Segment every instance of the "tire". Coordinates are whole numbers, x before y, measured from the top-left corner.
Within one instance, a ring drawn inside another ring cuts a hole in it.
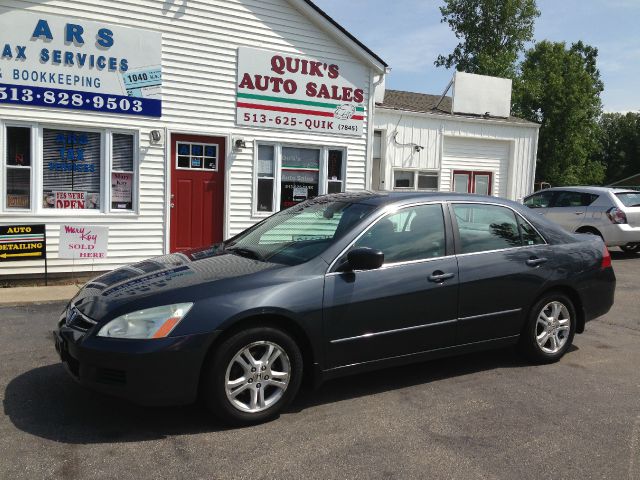
[[[518,347],[521,352],[532,362],[542,364],[556,362],[564,355],[571,345],[575,334],[577,317],[575,308],[571,300],[564,294],[557,292],[550,292],[537,301],[530,311],[528,320],[521,334]],[[550,334],[545,338],[542,333]],[[545,320],[543,313],[550,322]]]
[[[303,359],[299,348],[293,339],[281,330],[269,327],[257,327],[241,331],[233,335],[217,346],[205,365],[202,381],[203,399],[206,407],[217,417],[225,423],[236,426],[250,425],[267,421],[276,417],[293,399],[299,390],[303,374]],[[234,381],[232,385],[228,387],[228,381]]]
[[[640,252],[640,244],[632,244],[634,245],[630,245],[620,246],[621,250],[626,253],[636,253]]]

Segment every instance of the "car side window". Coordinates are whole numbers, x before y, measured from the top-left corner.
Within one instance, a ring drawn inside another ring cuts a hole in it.
[[[546,242],[535,229],[532,225],[522,218],[517,216],[519,226],[522,239],[522,245],[527,246],[545,244]]]
[[[515,213],[508,208],[494,205],[476,204],[452,204],[457,223],[460,241],[461,253],[471,253],[503,249],[522,246],[522,241],[518,223]]]
[[[554,207],[578,207],[585,206],[583,203],[583,194],[580,192],[564,191],[566,192],[560,192],[555,202]]]
[[[530,208],[545,208],[549,207],[554,194],[554,192],[551,191],[547,192],[543,192],[533,195],[524,200],[524,205]]]
[[[354,244],[354,248],[359,247],[367,247],[382,251],[385,256],[385,264],[426,259],[440,257],[445,255],[445,227],[442,207],[439,203],[406,208],[386,216],[381,219],[376,223]]]

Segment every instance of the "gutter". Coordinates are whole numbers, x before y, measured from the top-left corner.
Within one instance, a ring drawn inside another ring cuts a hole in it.
[[[420,117],[424,117],[441,120],[446,119],[455,121],[459,121],[467,123],[474,123],[481,122],[505,126],[510,126],[524,128],[534,128],[538,129],[542,126],[538,123],[526,121],[528,123],[512,122],[502,119],[467,116],[456,114],[451,114],[445,113],[439,114],[427,112],[420,112],[386,107],[378,105],[376,107],[376,111],[384,113],[400,113],[403,115],[410,115]]]

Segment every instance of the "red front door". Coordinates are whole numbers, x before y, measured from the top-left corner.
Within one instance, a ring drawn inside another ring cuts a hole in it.
[[[206,247],[223,240],[224,180],[225,138],[217,137],[172,134],[171,139],[171,188],[170,211],[170,252],[182,251],[193,248]]]

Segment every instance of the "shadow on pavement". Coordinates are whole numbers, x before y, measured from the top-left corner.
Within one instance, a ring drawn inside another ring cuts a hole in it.
[[[60,364],[53,364],[28,371],[14,378],[6,387],[4,399],[4,413],[18,429],[30,434],[63,443],[71,444],[132,442],[161,439],[167,436],[221,431],[222,427],[199,405],[180,407],[143,407],[87,390],[75,383]],[[299,412],[311,406],[377,394],[383,392],[465,375],[487,370],[524,367],[529,365],[509,349],[504,349],[433,361],[337,379],[324,384],[318,391],[303,390],[288,411]],[[578,349],[574,345],[568,353]]]
[[[502,349],[457,356],[376,371],[332,380],[321,386],[319,390],[314,392],[304,391],[289,410],[299,411],[311,406],[342,401],[363,396],[372,395],[389,391],[461,376],[469,375],[483,371],[502,369],[512,369],[532,366],[526,360],[521,357],[511,348]],[[567,355],[580,349],[573,344],[568,350]]]
[[[53,364],[28,371],[14,378],[7,386],[4,397],[4,412],[18,429],[31,434],[59,442],[72,444],[132,442],[161,439],[167,436],[216,431],[222,429],[213,423],[205,410],[196,405],[181,407],[143,407],[121,400],[90,391],[75,383],[61,364]]]
[[[637,253],[629,253],[619,250],[610,250],[610,253],[613,260],[625,260],[640,259],[640,255]]]

